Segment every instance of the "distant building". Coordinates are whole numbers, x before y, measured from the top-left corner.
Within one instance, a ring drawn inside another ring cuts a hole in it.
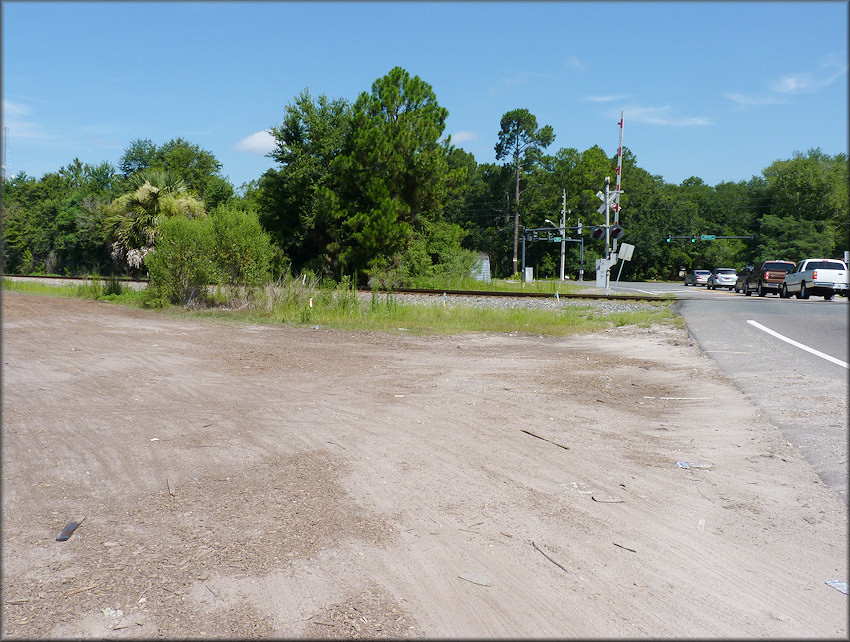
[[[491,281],[491,275],[489,255],[480,252],[478,256],[478,261],[472,271],[472,277],[476,280],[488,283]]]

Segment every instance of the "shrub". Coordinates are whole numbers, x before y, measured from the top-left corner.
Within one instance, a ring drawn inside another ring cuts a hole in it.
[[[215,298],[219,302],[232,297],[244,287],[246,294],[271,281],[271,266],[276,254],[270,238],[262,229],[256,214],[231,204],[218,206],[207,218],[170,217],[161,224],[154,251],[144,259],[150,275],[150,291],[145,298],[146,306],[160,307],[169,303],[180,304],[209,299],[208,285],[217,285],[226,287],[225,295],[219,290]]]
[[[106,278],[103,290],[103,294],[107,296],[110,295],[121,295],[123,291],[123,287],[121,282],[118,277],[114,275],[110,275],[110,276]]]
[[[243,285],[249,290],[268,283],[271,278],[271,265],[275,253],[270,237],[262,228],[256,213],[242,209],[232,204],[224,204],[215,209],[210,216],[212,240],[214,249],[213,258],[220,281],[232,289]]]
[[[87,282],[77,286],[77,295],[83,298],[97,300],[103,293],[102,280],[98,274],[94,274]]]
[[[154,251],[146,256],[145,263],[150,275],[149,294],[146,298],[147,304],[157,307],[165,301],[177,304],[186,304],[198,297],[205,298],[207,286],[215,280],[214,251],[212,228],[209,218],[190,219],[182,216],[175,216],[162,222]]]

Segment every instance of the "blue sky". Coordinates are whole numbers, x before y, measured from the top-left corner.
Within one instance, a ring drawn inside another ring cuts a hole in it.
[[[91,164],[107,161],[115,165],[132,140],[148,138],[159,145],[179,136],[212,152],[223,164],[223,173],[237,188],[275,165],[266,155],[272,142],[265,130],[281,123],[284,109],[303,90],[351,101],[397,65],[429,83],[448,114],[446,134],[481,163],[494,161],[500,117],[512,108],[526,108],[557,134],[549,153],[568,147],[584,150],[597,144],[612,156],[617,151],[619,111],[625,112],[624,145],[636,155],[638,166],[674,184],[696,175],[709,184],[751,179],[772,162],[818,147],[828,154],[848,153],[848,3],[842,2],[2,2],[2,80],[7,176],[21,172],[38,177],[78,159]],[[628,175],[623,173],[623,189],[628,193]]]

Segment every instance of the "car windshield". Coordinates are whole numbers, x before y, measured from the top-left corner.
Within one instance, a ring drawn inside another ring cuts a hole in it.
[[[721,268],[716,270],[717,275],[718,274],[726,274],[731,275],[736,274],[735,269],[731,269]]]
[[[842,264],[837,262],[833,262],[821,261],[822,262],[809,263],[805,266],[807,270],[814,269],[836,269],[840,270],[844,268]]]
[[[766,262],[763,266],[762,270],[773,270],[789,272],[794,269],[794,265],[790,263],[784,262]]]
[[[703,276],[711,274],[710,273],[710,272],[706,270],[695,270],[695,274],[699,276]]]

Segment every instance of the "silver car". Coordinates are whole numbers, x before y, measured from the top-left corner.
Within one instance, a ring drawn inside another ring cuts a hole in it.
[[[707,289],[716,289],[719,287],[727,287],[731,290],[734,289],[738,276],[735,270],[731,268],[716,268],[711,273],[708,278],[706,285]]]
[[[685,277],[684,282],[685,286],[691,285],[695,286],[700,285],[706,285],[711,274],[710,270],[696,269],[689,269]]]

